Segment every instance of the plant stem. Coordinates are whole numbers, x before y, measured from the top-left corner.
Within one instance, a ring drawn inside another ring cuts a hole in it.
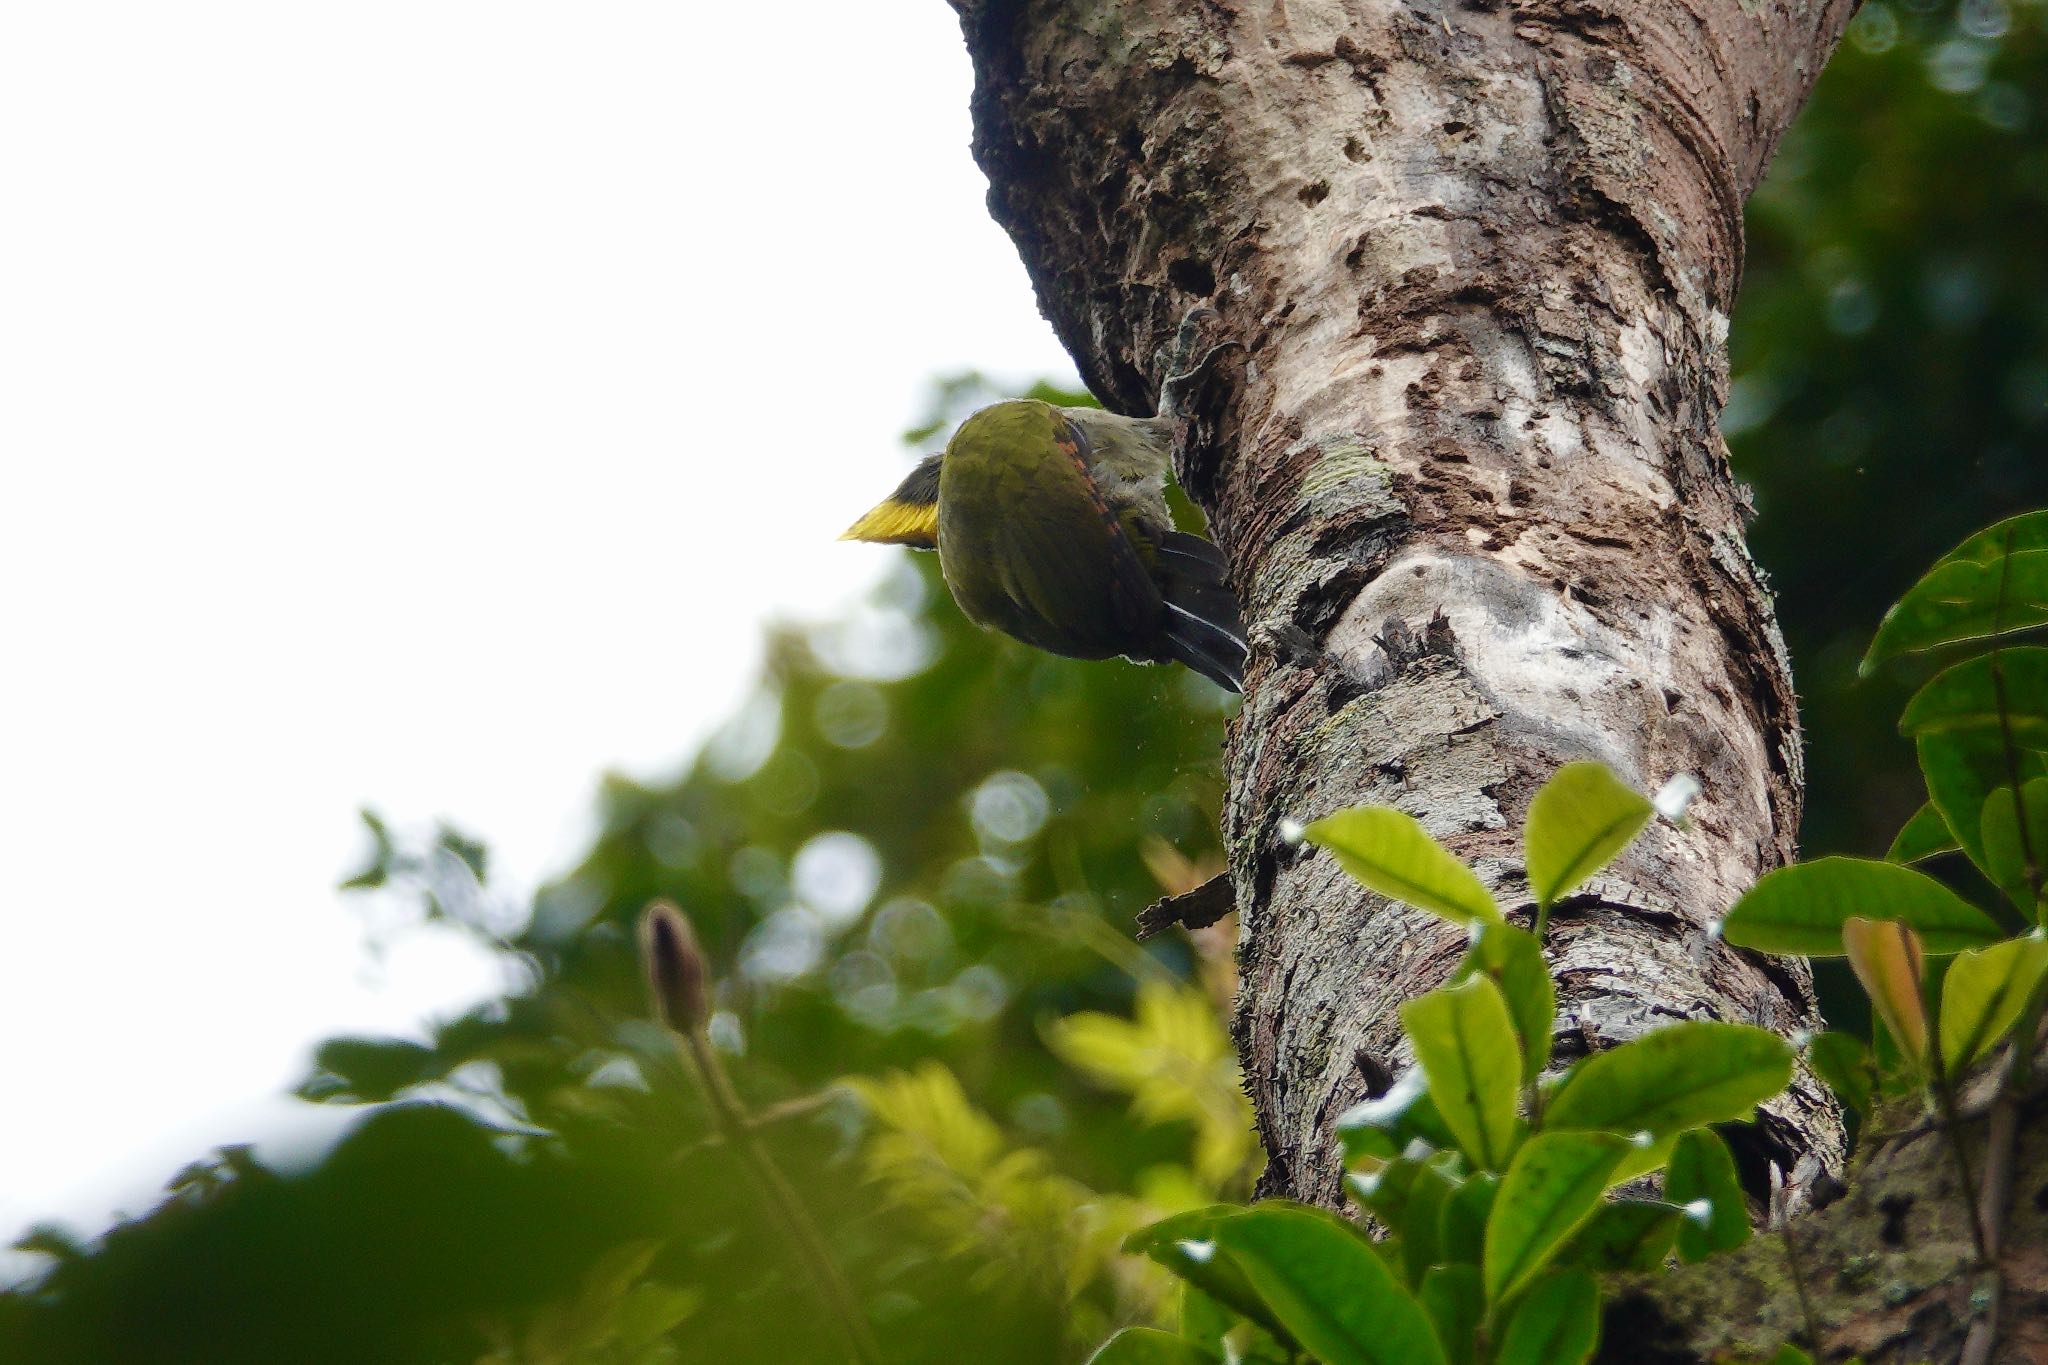
[[[676,1034],[679,1052],[696,1073],[725,1141],[737,1151],[783,1222],[817,1290],[833,1314],[852,1358],[864,1365],[881,1365],[882,1355],[855,1298],[804,1205],[758,1137],[759,1124],[747,1112],[701,1026]]]
[[[1959,1122],[1956,1112],[1953,1093],[1946,1076],[1940,1072],[1937,1050],[1932,1088],[1944,1119],[1943,1139],[1951,1153],[1958,1176],[1974,1248],[1980,1264],[1990,1265],[1990,1254],[1980,1212],[1976,1186],[1963,1149]]]
[[[1777,1230],[1783,1245],[1808,1339],[1808,1345],[1817,1353],[1821,1351],[1823,1345],[1817,1318],[1808,1289],[1789,1221],[1781,1218]]]

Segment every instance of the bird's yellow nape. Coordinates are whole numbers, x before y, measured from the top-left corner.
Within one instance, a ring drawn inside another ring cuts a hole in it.
[[[893,497],[879,504],[859,519],[842,534],[841,540],[904,545],[921,549],[935,549],[939,511],[936,502],[925,504],[906,503]]]

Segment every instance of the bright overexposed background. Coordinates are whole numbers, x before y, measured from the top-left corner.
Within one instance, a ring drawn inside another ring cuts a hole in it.
[[[320,1038],[342,1031],[411,1032],[496,987],[494,965],[454,935],[414,930],[370,955],[363,921],[333,889],[364,853],[359,806],[416,826],[444,817],[492,846],[494,874],[517,891],[560,869],[585,837],[598,773],[669,774],[745,691],[767,618],[829,616],[874,577],[889,552],[832,539],[906,467],[898,439],[932,374],[969,365],[1012,377],[1069,373],[1008,243],[983,212],[984,181],[968,154],[970,69],[942,4],[694,6],[631,0],[572,6],[480,0],[367,0],[347,6],[77,0],[0,9],[0,884],[0,1238],[47,1217],[92,1233],[209,1146],[303,1125],[280,1096]]]

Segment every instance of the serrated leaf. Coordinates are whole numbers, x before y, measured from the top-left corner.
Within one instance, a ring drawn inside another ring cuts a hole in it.
[[[1843,924],[1842,934],[1849,965],[1883,1021],[1909,1061],[1924,1068],[1928,1053],[1928,1027],[1921,987],[1923,973],[1921,944],[1911,930],[1899,923],[1853,917]]]
[[[1524,1141],[1504,1175],[1488,1221],[1483,1260],[1483,1277],[1489,1304],[1502,1304],[1544,1269],[1564,1241],[1599,1208],[1609,1177],[1629,1150],[1629,1142],[1608,1132],[1543,1132]]]
[[[2034,512],[2012,518],[1977,533],[1941,559],[1887,612],[1858,671],[1866,676],[1889,658],[2048,623],[2048,512]]]
[[[1755,1105],[1781,1091],[1790,1079],[1793,1055],[1787,1042],[1762,1028],[1711,1021],[1686,1021],[1662,1029],[1580,1061],[1544,1109],[1545,1129],[1589,1129],[1625,1134],[1644,1132],[1661,1137],[1702,1125],[1748,1118]]]
[[[1779,869],[1769,874],[1737,902],[1722,922],[1722,933],[1730,944],[1779,954],[1813,956],[1842,954],[1841,927],[1850,917],[1895,920],[1912,927],[1930,951],[1945,953],[1998,941],[2004,936],[1997,923],[1935,879],[1895,863],[1844,857],[1828,857]]]
[[[1961,846],[1934,803],[1930,801],[1923,804],[1901,829],[1885,856],[1885,861],[1902,864],[1917,863],[1944,853],[1958,850]]]
[[[1649,1271],[1662,1265],[1674,1244],[1685,1210],[1668,1201],[1615,1199],[1603,1204],[1560,1253],[1559,1260],[1581,1265],[1597,1272],[1632,1270]]]
[[[1664,1185],[1667,1199],[1685,1206],[1704,1199],[1710,1206],[1704,1226],[1688,1217],[1678,1229],[1677,1246],[1681,1259],[1693,1264],[1716,1252],[1731,1250],[1744,1244],[1751,1234],[1747,1203],[1730,1151],[1719,1135],[1705,1127],[1681,1133],[1667,1164]]]
[[[1477,1333],[1485,1311],[1484,1289],[1477,1264],[1447,1264],[1434,1267],[1424,1276],[1418,1298],[1431,1319],[1450,1365],[1471,1365],[1474,1359]]]
[[[1592,1275],[1583,1269],[1571,1268],[1552,1273],[1534,1284],[1516,1307],[1494,1358],[1496,1365],[1580,1365],[1590,1358],[1599,1341],[1600,1295]]]
[[[1843,1104],[1861,1113],[1870,1113],[1876,1080],[1870,1049],[1860,1038],[1842,1032],[1828,1031],[1814,1037],[1807,1052],[1809,1064]]]
[[[1522,1062],[1520,1046],[1500,989],[1487,976],[1475,976],[1458,985],[1441,988],[1405,1003],[1399,1011],[1438,1112],[1476,1168],[1497,1171],[1505,1165],[1513,1142]]]
[[[1127,1327],[1112,1337],[1089,1358],[1090,1365],[1214,1365],[1216,1358],[1212,1353],[1175,1335],[1149,1327]]]
[[[2038,912],[2035,885],[2048,861],[2048,778],[2036,778],[2022,783],[2016,800],[2014,787],[2002,786],[1988,794],[1981,811],[1980,828],[1983,856],[1980,864],[1988,877],[2032,920]]]
[[[1650,801],[1621,782],[1603,763],[1582,761],[1564,765],[1536,794],[1529,807],[1524,837],[1529,886],[1539,905],[1549,907],[1604,867],[1629,844],[1654,812]]]
[[[1216,1240],[1241,1269],[1264,1303],[1303,1347],[1328,1365],[1445,1365],[1444,1353],[1427,1314],[1355,1230],[1334,1221],[1334,1215],[1300,1208],[1255,1206],[1240,1217],[1220,1223]]]
[[[1302,837],[1307,841],[1330,850],[1347,873],[1376,892],[1463,924],[1475,919],[1497,923],[1502,917],[1490,894],[1470,868],[1438,843],[1413,816],[1389,807],[1360,805],[1309,824]]]
[[[1485,925],[1461,964],[1460,973],[1482,973],[1494,980],[1506,1002],[1522,1051],[1522,1080],[1533,1081],[1550,1059],[1556,1016],[1555,987],[1541,948],[1535,936],[1511,924]]]
[[[1940,1011],[1940,1043],[1945,1067],[1954,1076],[2003,1041],[2048,972],[2048,938],[2031,935],[1981,950],[1961,953],[1952,961],[1943,980]]]

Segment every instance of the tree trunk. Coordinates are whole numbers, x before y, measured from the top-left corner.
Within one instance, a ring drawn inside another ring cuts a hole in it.
[[[1231,733],[1225,834],[1243,923],[1237,1035],[1270,1162],[1263,1190],[1335,1205],[1341,1183],[1332,1121],[1366,1091],[1364,1059],[1399,1064],[1398,1003],[1441,982],[1465,943],[1449,925],[1362,892],[1326,856],[1286,845],[1279,827],[1362,801],[1401,806],[1476,865],[1505,905],[1528,907],[1517,834],[1530,794],[1564,761],[1597,757],[1645,791],[1687,773],[1704,788],[1687,827],[1657,823],[1623,860],[1553,916],[1550,954],[1562,988],[1558,1057],[1618,1043],[1672,1018],[1713,1017],[1792,1031],[1816,1022],[1807,968],[1730,949],[1710,933],[1715,916],[1793,850],[1803,783],[1794,696],[1768,594],[1742,543],[1743,505],[1716,425],[1726,388],[1725,334],[1742,263],[1742,205],[1855,6],[1848,0],[1495,0],[1317,3],[1300,0],[956,0],[976,68],[975,153],[991,179],[990,208],[1018,244],[1047,314],[1104,402],[1127,413],[1153,409],[1156,348],[1193,304],[1212,302],[1245,350],[1237,391],[1214,399],[1181,470],[1229,555],[1255,643],[1244,708]],[[1840,1122],[1823,1091],[1803,1073],[1758,1126],[1746,1173],[1840,1161]]]

